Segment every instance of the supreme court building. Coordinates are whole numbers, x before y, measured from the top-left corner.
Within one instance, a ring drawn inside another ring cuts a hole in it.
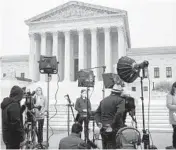
[[[40,58],[40,55],[51,56],[57,56],[59,72],[60,77],[61,81],[76,81],[77,75],[78,70],[83,69],[95,67],[106,66],[106,73],[115,72],[116,63],[120,57],[126,55],[128,47],[130,49],[130,37],[128,19],[127,12],[123,10],[116,9],[110,8],[79,2],[73,1],[74,2],[69,2],[50,10],[25,21],[25,22],[29,27],[30,47],[29,64],[29,71],[30,79],[34,81],[40,81],[44,79],[44,75],[40,75],[38,62]],[[94,69],[94,73],[97,80],[101,80],[102,72],[103,69]],[[55,81],[57,78],[55,75]]]

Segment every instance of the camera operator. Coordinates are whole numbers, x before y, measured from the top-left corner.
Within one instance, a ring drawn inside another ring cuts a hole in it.
[[[100,131],[102,137],[102,141],[103,149],[115,149],[116,147],[116,141],[115,139],[117,131],[121,128],[124,127],[123,118],[123,114],[125,110],[125,101],[121,96],[123,89],[121,85],[122,84],[115,84],[112,90],[110,95],[102,100],[100,103],[98,108],[95,113],[95,120],[99,128],[101,128]]]
[[[19,149],[20,147],[20,143],[23,143],[25,139],[24,138],[24,131],[22,123],[22,118],[20,102],[22,100],[23,96],[23,90],[18,86],[13,86],[10,92],[10,96],[3,99],[3,102],[1,103],[2,115],[2,128],[3,140],[6,146],[6,149]]]
[[[35,115],[38,125],[38,143],[42,148],[43,136],[43,130],[44,122],[46,107],[47,105],[46,98],[43,94],[42,88],[40,87],[39,86],[36,90],[36,94],[34,96],[34,101]]]

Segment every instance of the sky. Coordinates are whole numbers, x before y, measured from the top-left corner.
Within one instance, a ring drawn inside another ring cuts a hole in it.
[[[176,46],[176,0],[78,0],[83,2],[115,8],[125,10],[128,12],[129,26],[130,29],[131,45],[132,48],[152,47],[171,46]],[[32,17],[65,3],[71,0],[1,0],[0,5],[0,56],[9,55],[18,55],[29,54],[29,47],[28,26],[23,22]]]

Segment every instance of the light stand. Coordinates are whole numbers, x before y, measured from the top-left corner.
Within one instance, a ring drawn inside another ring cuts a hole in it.
[[[133,59],[126,56],[125,56],[121,58],[120,58],[117,64],[117,70],[118,74],[122,80],[123,80],[128,83],[131,83],[135,81],[138,77],[140,77],[141,91],[142,110],[143,128],[143,136],[142,141],[144,144],[144,149],[150,149],[150,143],[149,134],[148,134],[146,129],[145,128],[145,122],[144,107],[144,103],[143,86],[143,79],[147,77],[145,73],[145,69],[148,68],[149,62],[147,61],[143,61],[142,63],[138,64]],[[142,77],[139,76],[140,72],[141,70],[142,72]],[[152,145],[152,147],[156,147],[154,146]]]
[[[144,144],[144,149],[150,149],[150,145],[149,134],[148,134],[146,129],[145,128],[145,121],[144,106],[144,101],[143,90],[143,86],[144,72],[144,67],[142,70],[142,77],[140,77],[141,89],[141,95],[142,107],[142,111],[143,125],[143,136],[142,141]]]
[[[47,150],[49,147],[49,85],[51,74],[57,74],[58,72],[58,63],[60,62],[57,62],[56,56],[45,56],[41,55],[40,57],[40,61],[38,61],[39,63],[39,70],[41,74],[47,74],[47,78],[48,76],[47,81],[47,129],[46,138],[47,142],[45,146],[46,146]]]
[[[88,94],[89,90],[89,87],[87,87],[87,92],[86,90],[87,94],[87,112],[86,123],[85,136],[85,142],[88,143],[89,139],[89,117],[88,119],[89,115],[88,106],[89,105],[88,100],[89,102],[89,92]]]
[[[87,89],[87,112],[86,123],[85,128],[86,126],[85,133],[85,141],[87,144],[91,142],[92,145],[97,146],[89,140],[89,124],[88,126],[89,122],[89,115],[88,106],[89,102],[88,104],[89,98],[89,93],[88,95],[89,87],[93,87],[91,86],[89,86],[86,84],[81,84],[83,83],[80,84],[82,87],[86,87]],[[84,69],[81,69],[81,71],[87,70],[91,70],[99,68],[103,68],[103,74],[105,72],[106,66],[99,66],[101,67],[96,67]],[[105,86],[103,81],[103,86],[102,93],[103,99],[105,96]],[[79,87],[79,77],[78,79],[78,85]],[[94,134],[94,128],[93,130],[93,136]],[[89,81],[90,82],[93,82],[91,81],[90,80],[89,78]],[[93,142],[94,140],[94,135],[93,137]],[[93,121],[93,125],[94,127],[94,123]],[[80,82],[82,82],[81,79]],[[86,85],[87,85],[87,86],[83,86]]]
[[[46,145],[47,144],[46,146],[48,149],[49,145],[49,84],[51,75],[49,74],[47,74],[48,79],[47,80],[47,132],[46,137],[47,141]]]
[[[89,124],[88,126],[89,122],[89,116],[90,118],[89,114],[88,107],[89,102],[88,104],[89,100],[89,92],[88,94],[89,90],[89,87],[87,87],[87,112],[86,123],[85,136],[85,140],[86,144],[90,146],[92,148],[97,148],[97,146],[98,145],[94,144],[94,139],[92,143],[92,141],[90,141],[89,136]],[[94,135],[94,132],[93,133]]]

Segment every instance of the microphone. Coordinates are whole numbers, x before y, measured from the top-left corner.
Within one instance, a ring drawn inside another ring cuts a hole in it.
[[[71,101],[69,95],[68,94],[63,97],[67,98],[67,100],[69,103],[70,105],[71,103]]]

